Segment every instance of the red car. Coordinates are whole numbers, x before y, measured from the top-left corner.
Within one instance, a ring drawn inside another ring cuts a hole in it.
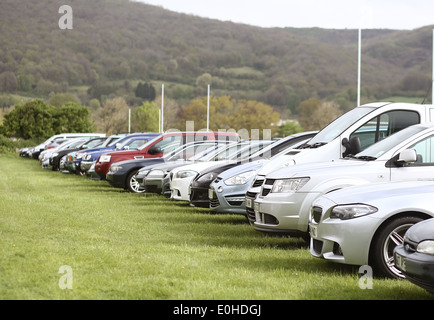
[[[95,172],[103,179],[105,179],[111,165],[113,163],[126,160],[142,159],[147,158],[162,157],[164,154],[172,151],[178,147],[186,143],[201,140],[222,140],[239,141],[239,135],[234,132],[218,132],[208,131],[186,132],[181,132],[177,131],[175,132],[167,132],[143,145],[139,150],[118,151],[102,154],[97,160],[95,164]]]

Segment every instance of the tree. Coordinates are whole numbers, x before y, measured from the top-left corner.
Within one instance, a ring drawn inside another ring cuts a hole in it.
[[[132,110],[131,125],[131,132],[158,132],[159,126],[159,112],[158,108],[154,102],[145,101],[139,108],[135,108]]]
[[[220,97],[210,97],[210,104],[209,111],[210,119],[209,128],[214,131],[234,129],[236,131],[242,130],[250,134],[255,128],[262,134],[263,129],[271,129],[274,133],[275,127],[279,120],[279,114],[273,110],[270,106],[257,101],[241,100],[232,99],[228,96],[222,96]],[[191,101],[189,105],[183,106],[178,114],[178,128],[184,128],[187,121],[194,121],[194,126],[195,130],[205,129],[207,126],[207,98],[198,98]]]
[[[12,111],[4,116],[3,125],[5,134],[8,136],[14,136],[27,139],[32,138],[39,138],[41,137],[46,138],[55,134],[56,132],[53,125],[55,116],[55,108],[38,99],[39,100],[34,100],[21,105],[16,105]]]
[[[283,137],[281,138],[288,136],[292,134],[298,133],[303,131],[303,129],[297,122],[293,121],[287,121],[283,123],[276,129],[276,133],[277,137]]]
[[[14,73],[9,71],[7,71],[0,74],[0,91],[11,92],[17,90],[18,86],[18,82],[16,77]]]
[[[32,138],[47,138],[53,135],[68,132],[92,132],[94,127],[90,120],[88,108],[73,103],[69,103],[59,108],[50,105],[38,99],[26,103],[22,105],[16,105],[12,111],[4,116],[3,129],[6,135],[14,136],[27,139]]]
[[[299,116],[298,120],[301,126],[306,130],[310,130],[311,126],[311,117],[314,112],[318,109],[321,104],[321,101],[317,99],[312,98],[304,101],[299,104],[296,109],[296,112]]]
[[[99,110],[93,114],[93,119],[96,126],[96,130],[110,134],[121,132],[128,132],[128,110],[129,108],[124,99],[120,97],[111,99],[107,99]]]
[[[96,129],[93,124],[90,120],[90,113],[88,108],[84,107],[72,102],[68,102],[56,110],[55,115],[54,127],[57,133],[66,132],[75,133],[86,132],[92,132]]]
[[[152,83],[145,83],[139,82],[135,90],[135,94],[136,96],[148,101],[154,101],[156,96],[156,91]]]
[[[80,99],[78,98],[74,95],[70,93],[58,93],[56,94],[50,98],[50,104],[56,107],[60,107],[68,103],[74,103],[78,105],[82,104],[81,103]]]
[[[314,99],[310,99],[301,103],[297,108],[300,116],[298,121],[304,130],[319,130],[323,128],[338,117],[342,112],[339,107],[336,103],[328,102],[321,103],[321,101]]]

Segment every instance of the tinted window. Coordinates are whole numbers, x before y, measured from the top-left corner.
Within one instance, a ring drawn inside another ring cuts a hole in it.
[[[350,138],[355,137],[359,137],[361,145],[361,150],[363,150],[377,142],[409,126],[420,123],[420,117],[418,113],[414,111],[397,110],[384,113],[370,120],[350,135]]]

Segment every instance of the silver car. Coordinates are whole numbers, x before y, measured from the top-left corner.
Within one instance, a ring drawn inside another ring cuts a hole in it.
[[[297,133],[288,136],[270,145],[251,156],[251,162],[240,164],[236,163],[229,169],[220,173],[214,181],[210,185],[209,193],[210,203],[210,209],[212,212],[225,213],[232,213],[246,215],[246,205],[245,207],[246,194],[255,177],[258,170],[263,167],[264,163],[268,162],[279,155],[292,149],[306,142],[315,135],[318,131],[311,131],[307,132]]]
[[[401,271],[395,266],[393,252],[396,246],[402,243],[405,232],[413,225],[423,220],[434,217],[434,208],[432,201],[434,194],[434,181],[395,182],[349,187],[321,196],[313,202],[309,223],[310,237],[310,253],[315,257],[322,258],[334,262],[353,265],[370,265],[376,273],[385,276],[395,278],[403,277]]]

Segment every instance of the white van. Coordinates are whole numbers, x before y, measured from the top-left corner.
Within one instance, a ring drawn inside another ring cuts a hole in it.
[[[343,158],[348,155],[357,153],[364,150],[369,146],[402,129],[415,124],[430,122],[434,120],[434,105],[426,105],[406,103],[376,102],[357,107],[346,113],[332,122],[322,130],[307,143],[274,159],[262,167],[258,172],[254,181],[246,194],[246,209],[249,220],[253,225],[255,220],[254,201],[262,186],[265,181],[265,176],[270,173],[281,168],[299,164],[331,161]]]

